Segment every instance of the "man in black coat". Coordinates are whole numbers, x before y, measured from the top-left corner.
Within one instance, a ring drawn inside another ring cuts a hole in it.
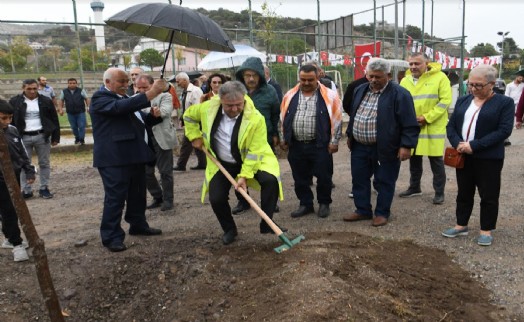
[[[154,161],[154,154],[148,143],[149,139],[146,130],[148,119],[140,110],[150,106],[150,101],[164,90],[168,86],[164,80],[157,80],[149,91],[143,94],[138,94],[128,98],[126,92],[130,80],[125,72],[117,68],[109,68],[104,74],[104,88],[98,91],[93,95],[90,108],[94,140],[93,157],[93,166],[97,167],[102,179],[105,193],[103,214],[100,230],[103,245],[113,252],[124,251],[127,247],[122,243],[126,235],[120,224],[124,206],[127,206],[124,219],[130,224],[129,235],[160,235],[162,230],[149,227],[145,217],[146,199],[146,188],[145,165]]]
[[[41,198],[48,199],[53,197],[48,188],[51,170],[50,163],[50,156],[51,146],[56,146],[60,141],[60,129],[57,112],[51,99],[38,93],[38,82],[34,79],[28,79],[23,81],[23,93],[11,98],[9,102],[15,109],[12,123],[17,129],[21,136],[29,158],[31,160],[33,148],[38,156],[40,185],[39,194]],[[32,186],[26,182],[26,178],[23,172],[20,179],[23,197],[27,199],[33,196]]]

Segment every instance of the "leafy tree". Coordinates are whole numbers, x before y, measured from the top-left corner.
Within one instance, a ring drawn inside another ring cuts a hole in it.
[[[145,50],[141,52],[140,57],[140,64],[142,64],[150,67],[152,71],[154,66],[159,66],[163,64],[164,60],[161,54],[156,50],[152,48]]]
[[[131,62],[132,57],[130,56],[132,55],[127,54],[125,55],[123,55],[123,61],[125,69],[126,69],[126,71],[129,66]]]
[[[269,56],[271,46],[276,34],[275,33],[275,29],[279,16],[276,14],[275,9],[271,8],[265,0],[261,7],[263,12],[261,17],[259,17],[255,20],[257,24],[261,30],[257,31],[257,36],[261,38],[264,42],[265,48],[266,48],[266,52]]]
[[[504,57],[509,56],[509,54],[516,53],[517,53],[521,50],[520,49],[515,42],[513,38],[509,37],[508,37],[504,39]],[[497,42],[497,47],[500,48],[502,47],[502,40],[501,42]]]
[[[311,47],[302,39],[297,36],[293,36],[283,39],[280,37],[272,42],[271,49],[272,47],[272,52],[280,54],[296,55],[302,53],[306,51],[310,51]]]
[[[494,56],[499,54],[499,53],[491,44],[487,43],[480,43],[473,47],[470,51],[470,55],[474,57]]]

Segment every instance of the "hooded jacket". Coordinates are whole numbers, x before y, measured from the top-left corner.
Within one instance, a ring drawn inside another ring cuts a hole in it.
[[[236,79],[245,85],[243,74],[245,70],[252,70],[260,76],[258,88],[254,91],[248,94],[252,100],[256,109],[264,116],[266,125],[268,142],[272,142],[272,137],[277,136],[278,138],[278,125],[280,109],[279,100],[275,88],[268,84],[265,77],[264,67],[259,57],[250,57],[243,63],[236,73]]]
[[[35,167],[31,163],[29,159],[25,148],[22,142],[22,139],[17,130],[15,126],[9,125],[4,131],[4,135],[7,142],[9,154],[10,154],[11,160],[15,173],[18,174],[23,170],[26,175],[26,179],[35,179]],[[4,177],[2,172],[0,170],[0,181],[4,181]]]
[[[238,137],[231,140],[236,140],[242,164],[241,170],[237,177],[246,177],[248,186],[253,188],[259,190],[260,186],[254,177],[257,171],[262,170],[274,175],[279,181],[280,200],[284,199],[280,175],[279,163],[271,148],[265,139],[266,135],[266,129],[264,118],[259,111],[255,108],[251,99],[245,94],[245,100],[244,109],[240,117],[242,118],[238,132]],[[191,141],[202,137],[205,146],[211,154],[216,157],[216,153],[212,150],[213,124],[218,113],[221,113],[221,103],[217,96],[201,104],[191,106],[184,114],[185,130],[185,135]],[[213,177],[219,170],[218,166],[210,160],[207,160],[206,177],[203,184],[202,195],[202,203],[209,189],[209,183]]]
[[[448,120],[448,113],[447,109],[452,100],[452,95],[450,82],[448,78],[441,70],[441,64],[437,63],[429,63],[427,66],[427,71],[423,73],[415,84],[414,79],[409,70],[406,72],[406,76],[401,81],[400,85],[408,90],[411,94],[414,101],[416,116],[424,116],[426,120],[426,124],[421,128],[417,146],[414,152],[415,155],[426,156],[443,156],[446,136],[446,127]]]

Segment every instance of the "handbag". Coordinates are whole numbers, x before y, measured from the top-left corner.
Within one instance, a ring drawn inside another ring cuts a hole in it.
[[[451,167],[459,169],[462,169],[464,166],[464,156],[463,154],[458,152],[455,148],[451,147],[446,147],[444,155],[444,164]]]
[[[463,154],[459,152],[453,147],[446,147],[444,155],[444,164],[451,167],[458,169],[462,169],[464,166],[464,162],[465,158]],[[473,115],[470,123],[468,129],[466,139],[467,141],[469,138],[470,130],[474,119],[476,114],[479,112],[480,108],[478,108]]]

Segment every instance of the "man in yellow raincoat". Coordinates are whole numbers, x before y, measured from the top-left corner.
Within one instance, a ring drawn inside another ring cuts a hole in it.
[[[261,190],[261,208],[271,219],[278,199],[283,199],[279,163],[268,142],[265,120],[261,113],[257,110],[249,97],[243,84],[237,81],[230,81],[220,86],[219,95],[201,104],[191,106],[183,115],[185,126],[185,135],[191,141],[194,148],[201,150],[204,145],[220,162],[224,167],[237,181],[235,188],[240,187],[246,190],[247,186]],[[202,194],[202,202],[209,191],[209,200],[213,210],[224,232],[222,242],[226,245],[232,243],[237,235],[237,228],[231,213],[231,209],[228,201],[231,184],[225,176],[220,171],[217,165],[210,160],[207,160],[206,173]],[[271,227],[261,220],[260,227],[260,234],[272,233]]]
[[[400,193],[399,197],[408,197],[417,196],[422,194],[420,183],[423,171],[422,162],[422,156],[428,156],[433,174],[433,186],[435,193],[433,200],[433,204],[442,204],[444,200],[444,192],[446,180],[443,157],[446,134],[446,127],[448,120],[448,107],[453,99],[449,79],[442,71],[440,63],[429,63],[428,57],[421,53],[415,53],[409,59],[410,69],[402,80],[400,85],[408,90],[413,96],[417,120],[421,128],[417,145],[410,160],[410,187],[405,191]]]

